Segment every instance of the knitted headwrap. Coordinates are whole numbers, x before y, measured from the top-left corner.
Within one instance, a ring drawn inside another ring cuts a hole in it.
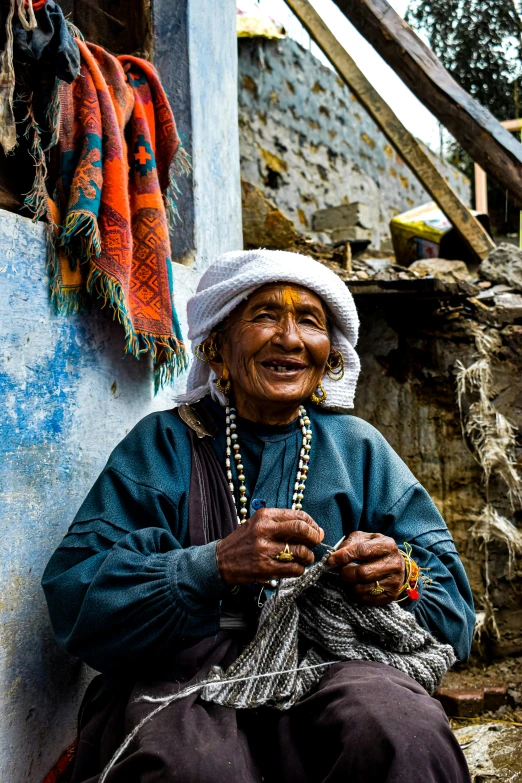
[[[355,350],[358,334],[359,321],[352,296],[344,282],[331,270],[317,261],[297,253],[261,249],[224,253],[204,273],[199,283],[196,294],[188,301],[187,309],[189,330],[188,335],[193,347],[206,339],[212,332],[235,308],[258,288],[269,283],[286,282],[304,286],[319,296],[326,307],[332,322],[332,345],[341,351],[345,364],[345,374],[341,381],[333,381],[326,376],[322,382],[327,395],[326,407],[346,409],[353,408],[355,390],[360,368],[360,362]],[[208,364],[198,361],[193,361],[188,380],[187,393],[177,399],[189,403],[197,401],[210,392],[213,398],[222,404],[227,404],[224,395],[217,391],[215,384],[216,377]]]

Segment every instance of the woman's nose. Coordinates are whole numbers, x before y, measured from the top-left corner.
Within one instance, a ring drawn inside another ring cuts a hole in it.
[[[283,318],[282,318],[278,325],[278,328],[272,339],[272,342],[283,347],[287,352],[302,347],[303,343],[300,332],[294,318],[290,314]]]

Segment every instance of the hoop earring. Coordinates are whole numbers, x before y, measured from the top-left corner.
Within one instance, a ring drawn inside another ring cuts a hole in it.
[[[342,353],[339,349],[335,348],[335,352],[332,356],[328,358],[326,365],[326,372],[329,378],[333,381],[340,381],[344,376],[344,358]]]
[[[316,389],[321,392],[321,396],[318,396],[316,392],[313,392],[310,398],[312,402],[319,405],[325,402],[327,398],[327,393],[323,387],[320,380]]]
[[[217,390],[225,395],[228,395],[231,385],[229,371],[224,363],[221,377],[216,380],[216,384]]]
[[[209,341],[204,341],[195,346],[194,351],[196,358],[205,363],[209,363],[215,359],[218,353],[215,344],[214,338],[212,336],[206,339]]]

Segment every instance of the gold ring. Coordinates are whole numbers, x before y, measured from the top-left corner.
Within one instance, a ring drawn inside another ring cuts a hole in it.
[[[282,551],[277,555],[275,559],[282,562],[291,562],[295,559],[289,547],[288,542]]]
[[[370,591],[370,595],[373,596],[378,596],[384,593],[385,592],[384,588],[381,587],[378,581],[376,581],[376,586]]]

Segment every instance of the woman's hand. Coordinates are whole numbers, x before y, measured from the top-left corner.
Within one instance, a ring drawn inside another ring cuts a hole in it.
[[[329,566],[342,568],[340,574],[343,581],[353,586],[353,593],[364,605],[380,606],[388,604],[397,599],[406,577],[405,564],[395,541],[391,538],[380,534],[354,531],[337,551],[329,557]],[[371,595],[371,591],[375,588],[377,580],[384,591],[381,595]],[[358,564],[351,564],[354,560]]]
[[[247,522],[217,544],[216,556],[218,568],[223,581],[229,585],[249,584],[255,582],[265,582],[274,578],[299,577],[305,570],[305,566],[311,565],[315,561],[312,549],[324,539],[324,532],[309,515],[302,511],[293,511],[285,509],[271,509],[265,508],[257,511]],[[275,558],[285,547],[288,542],[295,562],[280,562]]]

